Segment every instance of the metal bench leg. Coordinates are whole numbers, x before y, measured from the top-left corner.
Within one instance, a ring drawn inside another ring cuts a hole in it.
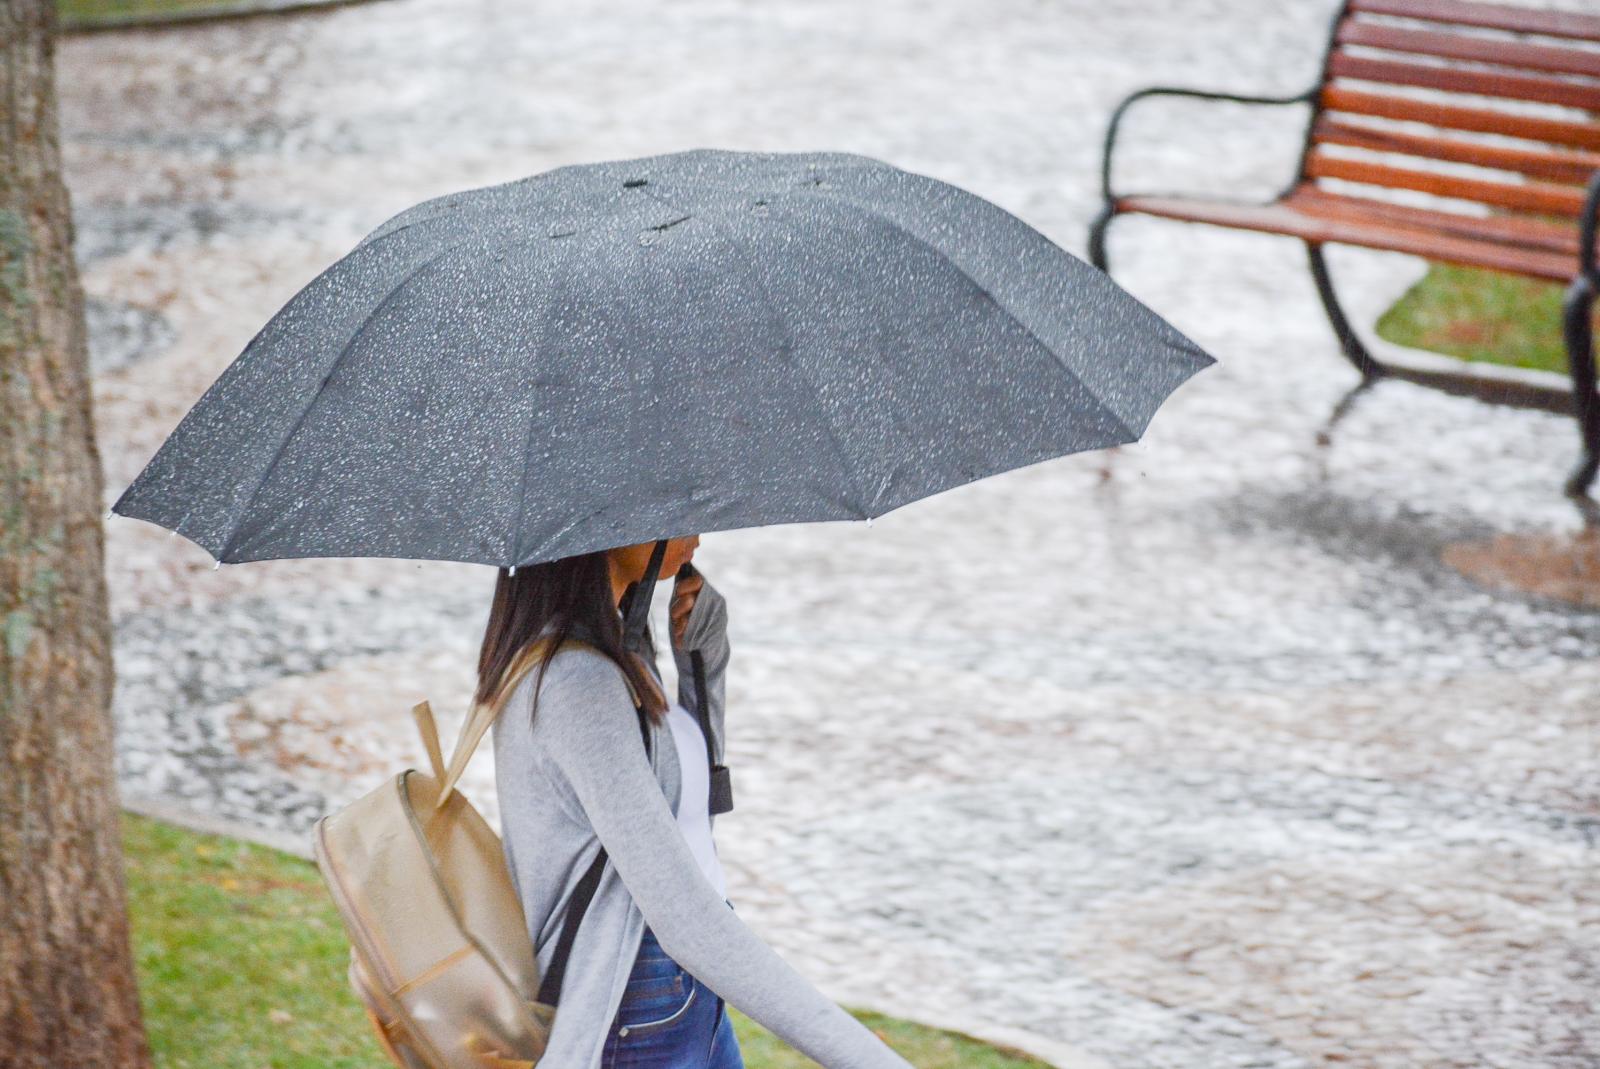
[[[1563,320],[1564,336],[1573,388],[1573,406],[1583,441],[1582,458],[1567,480],[1565,490],[1568,495],[1576,497],[1584,496],[1600,468],[1600,400],[1597,396],[1592,331],[1591,311],[1597,295],[1595,285],[1587,274],[1579,274],[1568,287],[1563,302]]]
[[[1363,378],[1343,396],[1331,411],[1329,417],[1316,435],[1316,444],[1320,447],[1328,447],[1331,443],[1334,430],[1353,409],[1355,405],[1377,380],[1373,378]]]
[[[1090,262],[1101,271],[1108,271],[1105,243],[1106,231],[1111,220],[1116,214],[1112,204],[1107,202],[1091,225],[1089,237],[1089,246]]]
[[[1362,375],[1364,382],[1376,379],[1385,373],[1383,366],[1373,358],[1351,326],[1338,302],[1320,243],[1306,242],[1312,274],[1320,297],[1345,355]]]

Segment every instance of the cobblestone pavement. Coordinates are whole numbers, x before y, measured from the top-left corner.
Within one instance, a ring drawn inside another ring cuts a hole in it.
[[[1133,216],[1111,230],[1114,277],[1222,361],[1179,390],[1138,445],[1030,466],[913,504],[876,520],[708,533],[696,559],[730,599],[729,755],[739,804],[717,827],[739,914],[834,998],[1025,1039],[1064,1065],[1576,1069],[1599,1065],[1600,612],[1476,585],[1439,559],[1447,546],[1512,534],[1570,537],[1582,520],[1556,490],[1577,449],[1569,419],[1496,408],[1395,382],[1370,392],[1321,447],[1316,432],[1356,376],[1339,358],[1296,243]],[[65,40],[60,50],[64,137],[95,332],[96,399],[109,504],[270,313],[370,228],[415,199],[576,162],[698,147],[861,150],[988,195],[1083,256],[1105,119],[1124,93],[1152,82],[1285,95],[1311,81],[1332,3],[1198,0],[1175,8],[1117,0],[767,3],[629,0],[593,10],[547,2],[399,0],[294,17]],[[151,524],[112,518],[107,553],[117,627],[119,770],[124,792],[292,834],[422,756],[408,707],[430,697],[451,739],[468,696],[493,574],[478,566],[386,560],[282,561],[225,567]],[[1266,197],[1288,178],[1305,113],[1158,99],[1129,114],[1122,186]],[[1419,260],[1335,247],[1331,266],[1367,322],[1421,273]],[[468,795],[496,820],[487,741],[465,780]]]

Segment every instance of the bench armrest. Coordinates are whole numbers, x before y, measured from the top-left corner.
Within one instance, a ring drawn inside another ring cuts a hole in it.
[[[1284,97],[1271,97],[1209,91],[1178,87],[1154,86],[1135,91],[1120,102],[1113,112],[1104,139],[1101,172],[1102,194],[1109,209],[1114,200],[1111,185],[1112,152],[1123,114],[1135,101],[1148,96],[1163,95],[1182,96],[1210,100],[1219,100],[1240,103],[1266,105],[1281,105],[1314,102],[1321,85],[1295,95]]]

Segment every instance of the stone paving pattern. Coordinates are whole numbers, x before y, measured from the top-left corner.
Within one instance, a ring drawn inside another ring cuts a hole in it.
[[[981,1021],[1071,1065],[1578,1069],[1599,1065],[1600,612],[1473,582],[1441,560],[1451,547],[1512,536],[1578,538],[1583,519],[1556,491],[1577,450],[1570,419],[1482,405],[1395,382],[1370,392],[1321,446],[1316,433],[1356,375],[1340,358],[1294,241],[1132,216],[1111,230],[1113,276],[1222,361],[1179,390],[1137,445],[1030,466],[910,505],[865,525],[827,523],[706,534],[696,560],[730,600],[729,754],[738,806],[716,828],[740,916],[833,996],[941,1022]],[[1313,78],[1333,3],[877,2],[626,1],[591,9],[547,2],[395,0],[316,14],[67,39],[60,48],[64,141],[94,330],[97,415],[110,504],[271,312],[375,225],[417,199],[577,162],[699,147],[860,150],[986,194],[1081,256],[1097,202],[1098,148],[1113,104],[1152,83],[1287,95]],[[475,565],[368,559],[276,561],[221,568],[188,540],[120,516],[108,521],[108,564],[117,629],[119,772],[124,793],[300,835],[318,817],[424,757],[408,709],[427,696],[452,740],[469,694],[493,573]],[[1116,173],[1121,187],[1267,197],[1289,177],[1305,112],[1164,100],[1136,106]],[[1366,322],[1422,273],[1420,260],[1335,247],[1330,263]],[[497,822],[487,740],[464,789]]]

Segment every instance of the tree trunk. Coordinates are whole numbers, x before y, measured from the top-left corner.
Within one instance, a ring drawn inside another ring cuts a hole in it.
[[[152,1063],[142,1023],[128,931],[110,703],[113,673],[101,519],[103,478],[93,431],[83,297],[73,258],[69,199],[61,177],[53,50],[55,10],[48,0],[0,0],[0,1061],[6,1069],[144,1069]]]

